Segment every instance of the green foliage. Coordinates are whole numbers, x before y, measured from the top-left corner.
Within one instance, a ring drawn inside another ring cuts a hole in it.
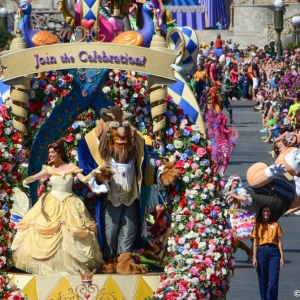
[[[9,42],[8,41],[9,39],[13,39],[12,33],[11,35],[5,28],[1,27],[0,28],[0,47],[5,48],[7,47],[5,46],[9,46]]]
[[[299,46],[300,48],[300,45],[295,43],[296,42],[290,41],[292,42],[288,42],[285,46],[284,49],[290,51],[291,51],[298,48]]]

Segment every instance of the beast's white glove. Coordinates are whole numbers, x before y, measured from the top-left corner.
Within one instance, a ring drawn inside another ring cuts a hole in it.
[[[294,176],[295,185],[296,189],[296,193],[299,197],[300,195],[300,178],[296,176]]]
[[[274,178],[279,177],[287,173],[287,171],[284,165],[280,164],[276,164],[278,165],[272,165],[265,169],[265,174],[270,178]]]

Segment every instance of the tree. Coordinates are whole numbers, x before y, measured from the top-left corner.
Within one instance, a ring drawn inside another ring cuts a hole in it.
[[[0,28],[0,47],[4,48],[3,49],[10,44],[9,40],[13,39],[13,35],[6,30],[5,28],[1,27]]]

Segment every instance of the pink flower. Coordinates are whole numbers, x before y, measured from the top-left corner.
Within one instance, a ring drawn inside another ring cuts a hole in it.
[[[221,211],[220,207],[216,206],[215,205],[214,209],[217,214],[219,214]]]
[[[75,139],[74,135],[70,134],[69,134],[65,139],[66,142],[70,143],[74,141]]]
[[[199,279],[197,277],[193,277],[195,278],[192,278],[192,282],[195,284],[198,284],[199,283]]]
[[[205,258],[204,263],[205,261],[206,266],[208,267],[212,264],[212,260],[209,258]]]
[[[210,239],[209,242],[209,244],[215,244],[215,243],[214,239]]]
[[[207,278],[203,275],[200,275],[200,280],[203,281]]]
[[[188,124],[188,120],[186,119],[182,119],[181,122],[182,125],[184,125]]]
[[[193,230],[193,228],[195,224],[192,222],[188,222],[186,226],[187,229],[192,230]]]
[[[205,218],[205,225],[209,226],[209,225],[213,224],[212,223],[211,219],[207,218],[206,220]]]
[[[202,157],[207,153],[205,149],[201,147],[200,146],[197,150],[197,155],[200,157]]]
[[[162,165],[161,161],[159,160],[156,161],[156,166],[159,167]]]
[[[194,170],[192,171],[196,171],[199,167],[197,163],[193,163],[191,166],[191,168]]]
[[[195,276],[198,276],[198,269],[194,267],[190,269],[191,274]]]

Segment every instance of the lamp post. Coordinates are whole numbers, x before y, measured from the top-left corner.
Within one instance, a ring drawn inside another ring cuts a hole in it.
[[[274,13],[274,28],[277,33],[277,56],[280,57],[282,56],[281,34],[281,33],[283,29],[283,1],[281,0],[275,0],[274,3],[275,8]]]
[[[6,8],[2,7],[0,9],[0,27],[2,27],[6,29],[7,31],[7,15],[8,13]]]

